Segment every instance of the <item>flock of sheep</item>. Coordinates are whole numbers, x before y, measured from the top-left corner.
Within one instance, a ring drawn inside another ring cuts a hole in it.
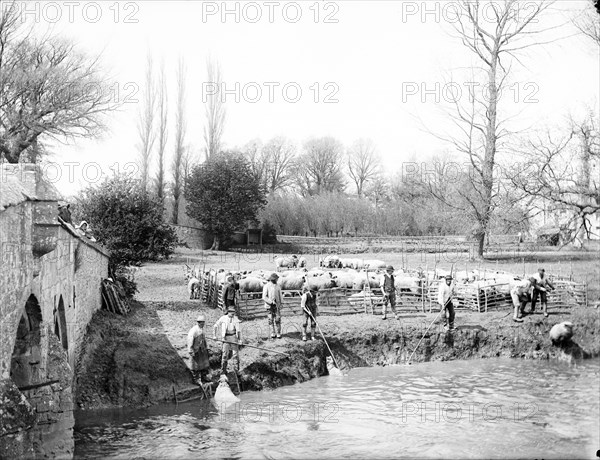
[[[219,286],[226,282],[226,274],[231,274],[237,282],[241,293],[253,293],[260,294],[272,273],[278,273],[278,284],[285,295],[296,295],[306,284],[319,290],[337,288],[361,290],[369,289],[379,291],[381,275],[388,265],[384,260],[370,260],[354,258],[342,258],[336,255],[332,255],[319,259],[319,266],[309,269],[305,257],[294,256],[274,257],[275,270],[263,270],[265,269],[227,272],[221,268],[216,275],[216,281]],[[448,274],[452,274],[456,284],[470,284],[482,288],[496,286],[502,291],[508,291],[520,278],[514,275],[505,273],[474,270],[450,271],[438,269],[430,271],[397,269],[394,273],[396,287],[399,292],[417,294],[423,292],[423,288],[436,284]],[[191,300],[200,297],[200,284],[198,270],[186,266],[184,270]]]

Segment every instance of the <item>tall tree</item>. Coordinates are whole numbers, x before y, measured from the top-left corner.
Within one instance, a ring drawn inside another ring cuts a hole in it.
[[[72,40],[52,35],[37,38],[32,30],[25,27],[16,2],[3,2],[0,12],[0,157],[11,163],[17,163],[24,152],[30,150],[29,161],[39,161],[40,154],[44,152],[46,142],[52,139],[67,140],[79,137],[88,138],[95,137],[105,130],[104,115],[118,106],[111,101],[110,92],[101,90],[107,87],[107,78],[101,69],[99,58],[89,56],[77,50]]]
[[[206,96],[205,114],[206,112],[207,123],[204,129],[205,153],[207,160],[222,150],[222,137],[224,130],[226,111],[223,97],[221,93],[222,83],[222,74],[220,65],[218,61],[212,58],[208,58],[206,62],[207,76],[207,82],[215,91],[207,91]]]
[[[309,140],[304,144],[304,151],[297,159],[294,170],[297,185],[303,195],[318,195],[325,192],[343,191],[345,185],[342,172],[343,160],[343,145],[335,139],[330,137],[323,137]]]
[[[171,168],[171,173],[173,181],[173,186],[172,191],[174,199],[172,221],[176,225],[178,222],[180,199],[185,176],[184,175],[183,167],[186,148],[185,141],[187,124],[185,116],[186,110],[186,71],[184,58],[179,56],[176,78],[177,90],[176,118],[175,123],[175,148]]]
[[[159,70],[157,116],[158,114],[158,138],[157,153],[158,167],[156,179],[156,190],[159,201],[164,202],[165,184],[165,154],[168,135],[168,104],[167,85],[164,64],[162,60]]]
[[[266,166],[263,156],[263,145],[261,140],[257,138],[248,142],[242,147],[241,151],[248,161],[252,172],[259,180],[262,185],[266,188]]]
[[[185,196],[188,203],[186,211],[189,216],[201,222],[208,231],[215,235],[211,250],[219,250],[224,242],[237,230],[242,229],[247,222],[256,220],[259,211],[266,203],[265,192],[258,179],[251,171],[247,160],[243,155],[236,153],[219,153],[204,163],[195,167],[186,181]]]
[[[478,0],[463,0],[455,4],[458,10],[453,26],[459,38],[480,64],[482,81],[478,81],[477,68],[473,66],[474,80],[481,85],[475,88],[486,88],[482,91],[474,90],[469,93],[469,104],[465,105],[460,100],[455,101],[455,112],[452,120],[458,127],[460,136],[439,136],[453,144],[456,149],[466,155],[473,169],[469,175],[470,184],[460,193],[467,204],[464,210],[469,211],[477,221],[477,226],[473,233],[477,242],[478,257],[483,257],[485,241],[498,192],[497,178],[495,174],[498,152],[501,146],[501,139],[511,133],[504,126],[508,120],[500,118],[498,111],[500,94],[507,89],[507,79],[513,62],[520,62],[517,52],[541,43],[536,41],[523,42],[524,39],[538,36],[544,30],[534,27],[544,12],[552,5],[552,1],[528,3],[527,14],[524,14],[517,0],[504,0],[500,2],[482,2]]]
[[[347,152],[347,161],[348,173],[355,184],[358,196],[362,198],[364,191],[364,187],[367,182],[376,176],[380,167],[380,158],[373,143],[370,139],[358,139]]]
[[[292,175],[291,170],[295,158],[296,150],[295,146],[284,137],[279,136],[272,139],[262,148],[262,161],[265,166],[265,179],[267,191],[271,193],[284,188],[292,183]]]
[[[146,62],[145,85],[143,96],[143,103],[138,113],[138,132],[139,140],[138,149],[139,165],[141,185],[143,190],[147,190],[153,148],[156,138],[155,124],[156,98],[156,86],[154,80],[154,68],[152,56],[148,51]]]

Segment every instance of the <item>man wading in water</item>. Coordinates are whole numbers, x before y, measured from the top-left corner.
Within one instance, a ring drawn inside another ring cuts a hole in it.
[[[206,376],[209,369],[209,364],[208,349],[204,333],[205,317],[201,315],[197,317],[197,324],[190,329],[187,340],[188,350],[191,360],[191,369],[194,382],[201,384],[202,380],[206,380]]]
[[[445,282],[441,282],[439,285],[438,296],[438,302],[440,305],[445,317],[445,323],[444,330],[454,331],[454,326],[455,312],[452,300],[455,294],[453,284],[452,286],[453,277],[450,275],[445,275]]]
[[[213,338],[217,339],[217,330],[219,333],[219,339],[225,341],[222,345],[221,373],[226,375],[230,352],[233,360],[236,373],[239,373],[240,364],[239,361],[239,347],[242,343],[240,321],[235,314],[235,308],[230,306],[227,310],[227,314],[222,316],[215,324],[213,327]]]
[[[278,275],[274,273],[269,277],[269,281],[263,288],[263,295],[262,297],[268,312],[268,321],[269,329],[272,330],[271,334],[271,338],[281,338],[281,314],[282,296],[280,287],[277,285]]]
[[[311,340],[315,340],[316,321],[315,320],[317,314],[316,291],[317,293],[316,287],[309,288],[306,284],[303,287],[303,294],[301,298],[301,306],[304,317],[304,323],[302,324],[303,330],[303,335],[302,340],[307,342],[307,328],[309,319],[311,323]]]
[[[399,317],[396,310],[396,295],[395,280],[393,274],[394,269],[393,266],[389,265],[383,275],[381,275],[380,284],[383,295],[382,320],[386,320],[387,318],[386,312],[388,302],[390,305],[391,309],[398,321]]]

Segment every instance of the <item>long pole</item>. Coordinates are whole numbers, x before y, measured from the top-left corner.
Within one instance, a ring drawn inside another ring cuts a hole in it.
[[[305,306],[304,309],[315,323],[333,359],[335,365],[339,370],[339,366],[331,349],[320,327],[320,326],[310,311]]]
[[[438,313],[434,319],[426,330],[415,348],[409,358],[406,364],[410,364],[412,358],[414,354],[418,348],[423,339],[431,327],[438,318],[443,311],[445,311],[444,307],[442,307],[442,309]]]
[[[281,354],[285,356],[290,357],[290,355],[286,353],[268,349],[261,347],[251,345],[247,344],[241,344],[242,346],[261,350],[273,353]],[[224,343],[235,344],[239,344],[236,342],[232,342],[224,340],[207,337],[208,339]]]

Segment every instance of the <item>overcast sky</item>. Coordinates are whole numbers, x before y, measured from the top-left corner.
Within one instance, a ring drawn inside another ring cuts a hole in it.
[[[56,146],[53,160],[62,166],[62,175],[56,186],[65,194],[71,194],[97,176],[96,165],[87,167],[85,176],[83,164],[96,162],[106,175],[115,164],[123,171],[127,162],[136,162],[136,122],[142,99],[146,55],[150,50],[156,63],[163,59],[169,80],[169,103],[175,102],[175,72],[178,56],[183,56],[187,66],[188,144],[199,153],[203,149],[202,131],[205,122],[202,89],[206,77],[205,62],[210,54],[220,61],[227,89],[233,92],[226,97],[227,120],[223,139],[227,147],[241,146],[255,138],[266,140],[280,134],[300,143],[312,136],[333,136],[348,146],[359,137],[371,138],[377,146],[389,171],[397,170],[404,161],[450,150],[449,146],[423,131],[423,124],[432,129],[443,129],[447,121],[440,109],[444,106],[444,84],[452,77],[464,90],[462,97],[468,97],[466,69],[474,60],[450,34],[451,2],[367,1],[325,2],[215,2],[185,1],[107,2],[32,2],[28,19],[37,21],[40,30],[50,26],[55,33],[72,37],[82,51],[95,55],[101,53],[104,65],[110,72],[109,87],[124,104],[121,111],[110,116],[108,133],[100,140],[78,140],[67,146]],[[510,93],[503,100],[505,111],[518,114],[518,127],[555,126],[571,114],[581,114],[587,105],[598,111],[599,73],[600,62],[597,48],[577,35],[532,49],[520,59],[524,66],[514,62]],[[564,23],[587,3],[570,0],[557,2],[536,28]],[[548,39],[577,33],[572,24],[548,33]],[[171,105],[168,154],[173,152],[174,112]],[[70,178],[65,163],[79,162]],[[523,15],[528,14],[528,2],[523,1]],[[224,4],[231,13],[222,17]],[[259,98],[255,88],[263,89]]]

